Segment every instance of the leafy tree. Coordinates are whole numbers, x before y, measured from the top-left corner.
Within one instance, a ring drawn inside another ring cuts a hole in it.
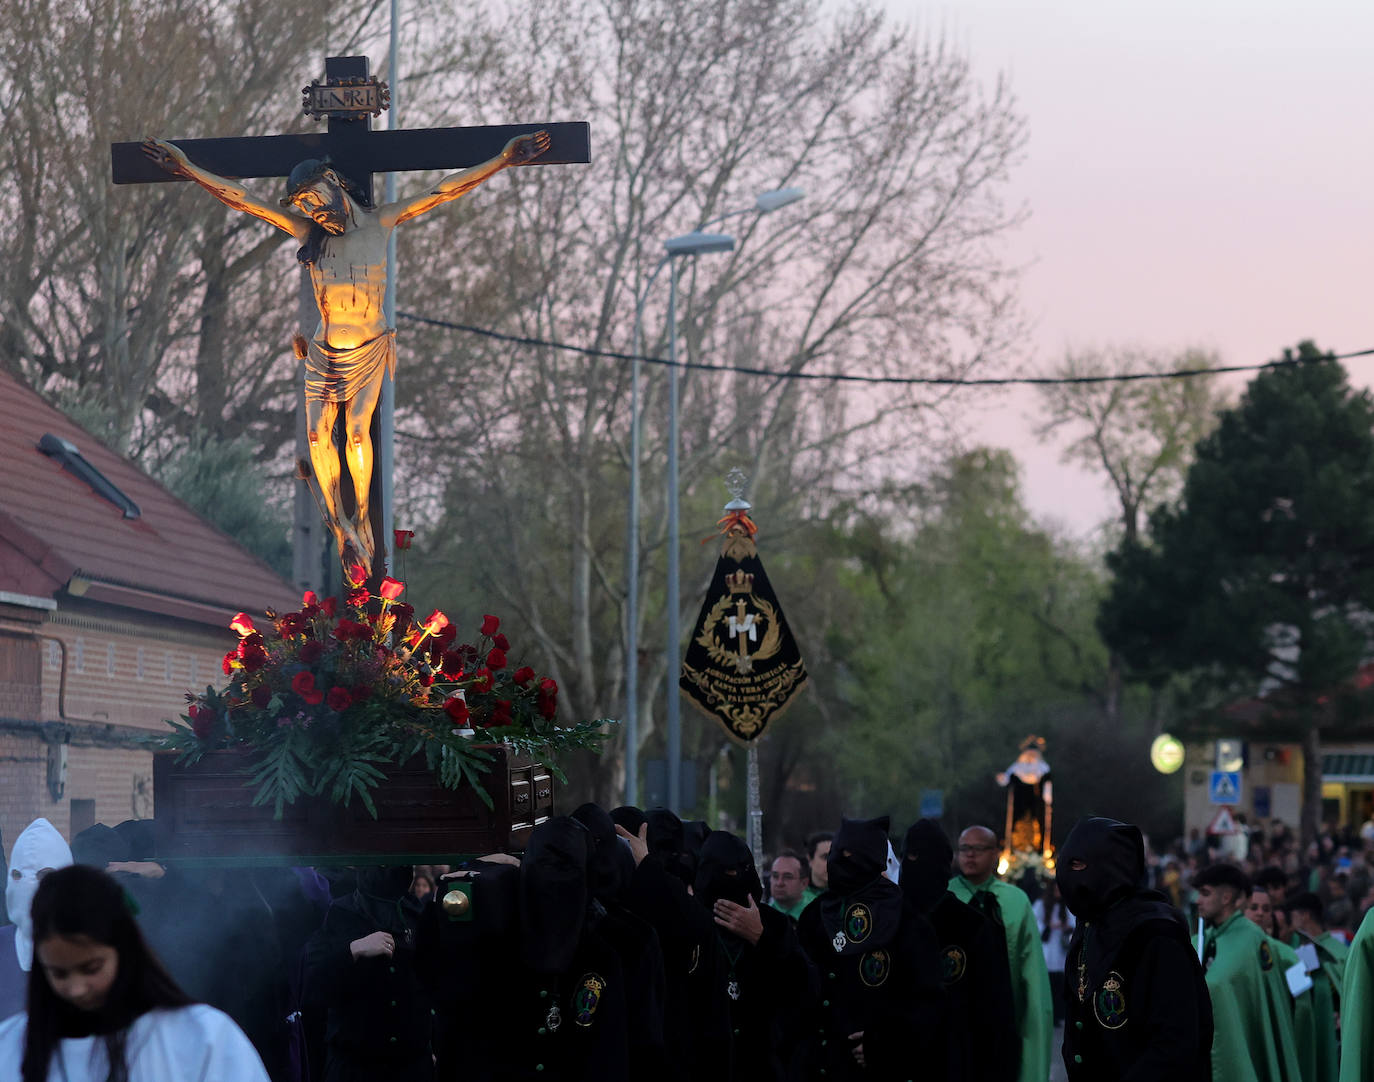
[[[420,223],[402,243],[402,263],[428,269],[402,279],[401,309],[619,352],[632,347],[638,305],[666,238],[752,204],[760,192],[795,184],[807,198],[775,214],[732,217],[736,252],[680,263],[679,343],[682,358],[803,375],[845,369],[899,375],[962,373],[1003,356],[1016,330],[1008,275],[991,248],[1018,215],[1001,204],[1002,184],[1022,145],[1023,127],[1004,84],[980,84],[956,49],[891,23],[865,4],[822,5],[811,0],[628,0],[558,4],[518,0],[500,22],[455,23],[447,55],[484,58],[480,72],[444,66],[445,99],[472,102],[471,120],[508,120],[513,116],[579,116],[591,120],[596,147],[590,167],[528,170],[492,183],[445,222]],[[624,549],[630,371],[624,362],[407,325],[398,384],[399,464],[412,518],[429,518],[448,561],[478,550],[482,595],[528,624],[575,715],[618,714],[624,693]],[[912,387],[841,396],[829,384],[693,371],[682,379],[682,519],[688,538],[699,538],[719,516],[726,470],[741,464],[773,538],[875,485],[879,455],[917,457],[937,435],[932,393]],[[668,374],[645,368],[641,622],[641,732],[648,752],[662,743],[657,724],[671,663],[660,634],[666,554],[664,498]],[[711,568],[693,539],[683,546],[682,628],[686,631]],[[643,299],[644,352],[665,353],[667,275]],[[443,446],[444,458],[406,457],[407,446]],[[418,378],[410,356],[439,359]],[[602,795],[618,787],[609,772],[595,781]],[[463,260],[452,257],[455,231],[464,236]]]
[[[1058,783],[1055,836],[1061,838],[1078,816],[1092,810],[1131,819],[1156,832],[1176,830],[1177,799],[1148,765],[1146,711],[1133,699],[1110,732],[1101,725],[1106,650],[1094,628],[1094,616],[1105,586],[1098,561],[1035,526],[1021,500],[1017,465],[1006,452],[980,449],[952,458],[921,488],[906,495],[910,529],[899,514],[877,516],[848,530],[851,560],[858,556],[865,574],[853,576],[860,618],[838,625],[831,647],[839,659],[838,689],[827,711],[833,723],[816,734],[805,781],[836,774],[843,803],[828,815],[891,812],[899,824],[916,819],[921,788],[945,790],[946,824],[952,831],[979,820],[1001,830],[1006,795],[992,777],[1008,765],[1027,733],[1045,734]],[[1111,756],[1101,756],[1104,740],[1110,740]]]
[[[1268,694],[1273,721],[1303,743],[1305,760],[1302,829],[1305,838],[1314,837],[1320,818],[1322,728],[1334,722],[1323,702],[1349,681],[1374,644],[1374,406],[1368,393],[1352,391],[1343,368],[1305,341],[1284,360],[1304,362],[1265,371],[1252,381],[1238,406],[1222,414],[1218,428],[1200,443],[1179,500],[1152,515],[1148,540],[1126,540],[1108,559],[1115,578],[1099,617],[1103,635],[1139,674],[1156,680],[1179,673],[1193,680],[1194,706],[1221,696]]]
[[[1057,435],[1071,436],[1063,452],[1064,461],[1104,475],[1118,503],[1117,533],[1129,543],[1139,538],[1142,515],[1179,492],[1197,442],[1215,426],[1217,412],[1225,404],[1212,376],[1193,376],[1186,378],[1114,382],[1071,382],[1041,386],[1040,395],[1044,421],[1037,434],[1045,441]],[[1217,356],[1193,348],[1173,358],[1125,348],[1069,352],[1051,374],[1072,380],[1126,372],[1163,373],[1215,368]],[[1107,724],[1114,723],[1119,713],[1123,682],[1121,658],[1114,650],[1108,656],[1104,708]]]

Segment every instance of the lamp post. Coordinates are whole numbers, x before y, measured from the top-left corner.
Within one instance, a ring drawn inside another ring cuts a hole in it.
[[[680,644],[678,463],[679,373],[677,369],[676,310],[676,257],[734,250],[733,236],[703,232],[705,227],[741,214],[768,213],[803,198],[803,189],[792,187],[761,193],[752,207],[724,214],[703,223],[697,230],[664,241],[665,253],[650,275],[637,301],[633,331],[631,404],[630,491],[627,558],[626,699],[625,721],[626,737],[625,801],[631,805],[638,801],[638,620],[640,453],[641,432],[640,401],[642,315],[649,290],[666,264],[670,267],[669,326],[669,442],[666,486],[668,510],[667,654],[669,658],[666,721],[668,806],[676,811],[681,799],[681,736],[680,701],[672,686]]]

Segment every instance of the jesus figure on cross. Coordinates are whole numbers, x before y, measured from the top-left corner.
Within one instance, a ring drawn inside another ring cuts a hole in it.
[[[465,194],[504,168],[524,164],[541,155],[551,145],[548,133],[541,131],[509,140],[498,156],[448,177],[423,195],[373,208],[326,158],[302,161],[290,172],[286,197],[274,205],[251,196],[242,185],[194,165],[176,145],[153,137],[144,141],[144,152],[168,172],[192,180],[229,207],[255,216],[285,231],[301,244],[297,259],[308,267],[321,321],[311,342],[297,341],[297,354],[306,362],[305,395],[311,459],[325,519],[337,538],[343,564],[373,565],[374,543],[368,512],[374,452],[368,426],[380,398],[384,375],[395,372],[395,329],[387,327],[384,312],[388,239],[395,226]],[[332,439],[339,408],[344,409],[344,453],[354,485],[355,514],[346,516],[341,502],[339,452]]]

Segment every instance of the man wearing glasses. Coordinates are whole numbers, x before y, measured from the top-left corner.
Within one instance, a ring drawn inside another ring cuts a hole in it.
[[[959,899],[981,912],[1003,929],[1011,973],[1013,1007],[1020,1046],[1019,1082],[1043,1082],[1049,1075],[1053,1029],[1053,1010],[1048,973],[1041,945],[1040,933],[1028,897],[1021,889],[997,878],[998,850],[996,835],[984,826],[970,826],[960,835],[957,850],[958,875],[950,880],[948,889]]]
[[[805,865],[799,853],[786,848],[775,856],[772,863],[769,877],[770,905],[796,921],[808,902],[804,892],[808,882],[804,869]]]

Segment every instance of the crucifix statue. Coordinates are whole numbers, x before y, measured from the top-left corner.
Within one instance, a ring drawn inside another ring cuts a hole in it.
[[[386,87],[369,78],[365,56],[328,59],[325,82],[306,87],[306,111],[330,117],[329,134],[168,142],[153,138],[112,147],[116,184],[180,178],[196,183],[229,207],[256,216],[292,236],[301,245],[297,259],[307,269],[320,321],[311,336],[297,335],[294,351],[305,367],[304,392],[312,485],[345,567],[361,562],[376,578],[384,573],[384,543],[379,553],[373,526],[383,520],[374,482],[372,427],[384,380],[395,371],[395,327],[388,327],[383,305],[387,284],[387,241],[397,225],[460,197],[505,168],[532,163],[588,162],[586,124],[561,124],[371,132],[369,118],[386,105]],[[421,195],[380,206],[372,204],[372,172],[464,167]],[[253,196],[234,176],[287,176],[285,198],[269,200]],[[344,468],[352,480],[351,491],[343,487]]]

